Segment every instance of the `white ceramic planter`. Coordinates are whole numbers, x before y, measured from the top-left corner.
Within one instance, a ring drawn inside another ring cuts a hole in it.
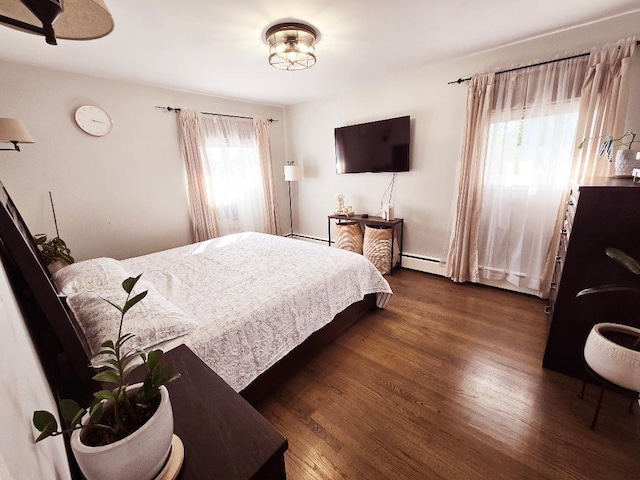
[[[585,361],[597,374],[615,384],[633,391],[640,391],[640,352],[620,345],[602,335],[607,332],[617,332],[633,336],[640,337],[640,329],[624,325],[612,323],[601,323],[593,326],[586,340],[584,351]]]
[[[622,149],[617,151],[616,156],[615,163],[614,167],[616,176],[631,176],[633,168],[640,168],[640,159],[637,159],[639,151],[632,149]]]
[[[132,434],[121,440],[112,444],[96,447],[84,445],[80,439],[80,430],[75,430],[71,437],[71,447],[80,468],[87,480],[105,480],[124,479],[149,480],[154,479],[161,470],[170,452],[173,432],[173,416],[168,391],[163,385],[160,389],[161,398],[160,404],[156,412],[145,424]],[[141,384],[136,384],[128,387],[127,391],[137,390]]]
[[[66,266],[70,265],[69,264],[68,262],[62,260],[58,260],[49,264],[47,267],[50,273],[51,274],[52,274]]]

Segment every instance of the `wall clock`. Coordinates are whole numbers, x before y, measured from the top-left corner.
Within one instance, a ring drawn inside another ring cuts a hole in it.
[[[78,126],[86,133],[97,137],[105,136],[112,130],[113,122],[108,113],[99,107],[92,105],[84,105],[77,108],[75,112],[75,120]]]

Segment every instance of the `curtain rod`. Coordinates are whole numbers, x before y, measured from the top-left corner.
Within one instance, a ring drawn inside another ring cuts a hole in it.
[[[534,67],[548,64],[570,59],[579,58],[585,56],[590,55],[590,51],[586,53],[578,54],[571,56],[550,60],[528,65],[517,67],[496,72],[496,74],[501,74],[515,71],[531,67]],[[464,78],[464,79],[460,78],[457,80],[448,82],[447,84],[460,84],[467,81],[471,80],[472,77]],[[640,41],[636,41],[636,45],[640,45]]]
[[[217,113],[205,112],[200,112],[201,114],[206,115],[212,115],[226,117],[236,118],[249,119],[253,119],[253,117],[234,115]],[[161,106],[155,106],[155,108],[166,110],[170,112],[177,112],[181,111],[181,108],[176,108],[168,106],[165,107]],[[278,122],[279,120],[271,118],[266,120],[271,123],[274,122]]]

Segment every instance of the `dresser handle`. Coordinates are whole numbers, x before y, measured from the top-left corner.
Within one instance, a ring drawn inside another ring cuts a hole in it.
[[[572,206],[575,205],[574,201],[572,200],[570,200],[566,202],[567,207],[568,206]]]
[[[564,229],[561,230],[561,235],[564,236],[568,235],[567,234],[567,229],[562,228]]]
[[[556,256],[555,261],[556,263],[560,263],[562,261],[562,257],[560,256]]]
[[[549,314],[551,310],[551,306],[550,305],[546,305],[548,306],[545,306],[544,311],[545,314]]]

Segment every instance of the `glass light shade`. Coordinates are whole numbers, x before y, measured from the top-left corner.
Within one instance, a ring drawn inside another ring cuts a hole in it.
[[[314,52],[317,33],[314,29],[307,25],[296,23],[277,24],[268,29],[266,33],[266,40],[270,47],[269,63],[276,68],[284,70],[300,70],[309,68],[316,63],[316,58]]]
[[[34,26],[41,27],[43,21],[52,22],[56,38],[60,39],[83,40],[89,40],[103,37],[110,33],[114,27],[113,19],[106,5],[104,0],[0,0],[0,15],[8,17]],[[36,33],[17,26],[6,24],[2,25],[29,33]]]
[[[303,177],[303,170],[302,166],[298,165],[286,165],[284,168],[285,181],[289,182],[292,181],[300,181]]]
[[[0,118],[0,142],[7,143],[13,142],[22,143],[34,143],[34,140],[24,125],[21,120],[10,118]]]

